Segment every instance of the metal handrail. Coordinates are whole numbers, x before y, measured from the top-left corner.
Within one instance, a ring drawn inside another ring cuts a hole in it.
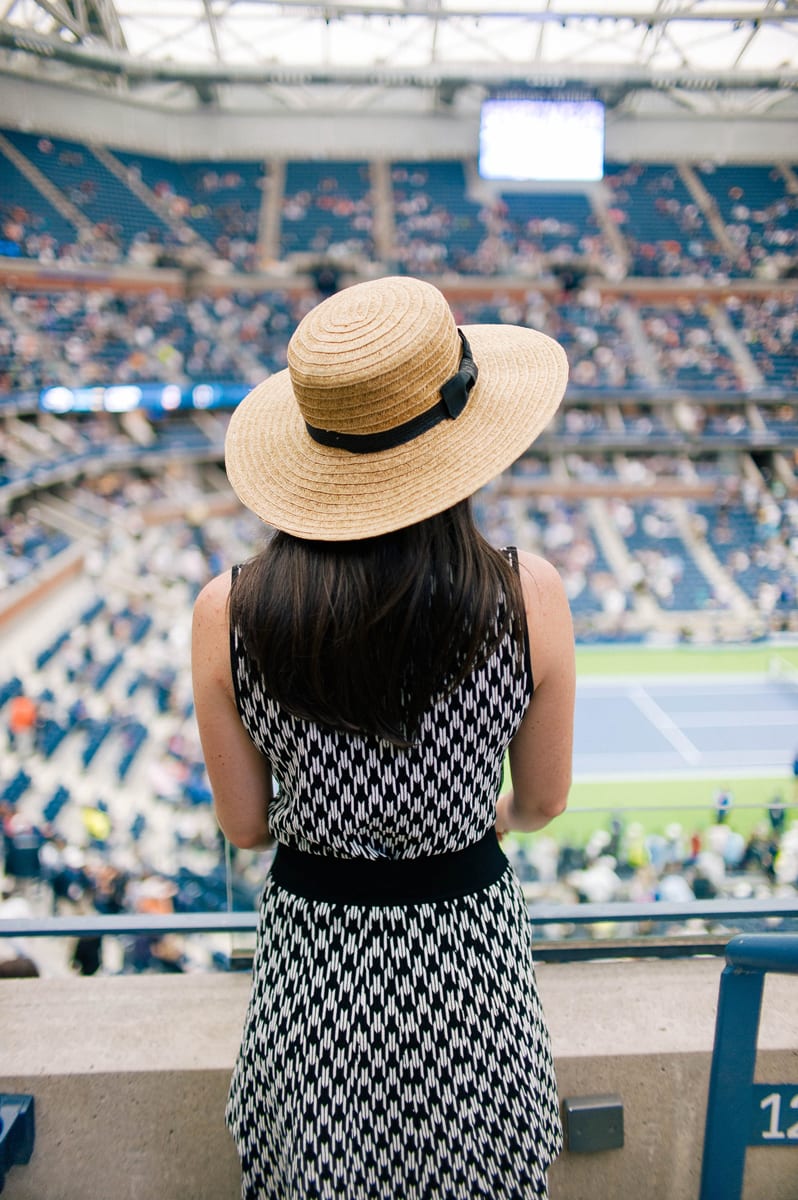
[[[798,896],[793,898],[775,897],[744,901],[731,899],[697,901],[682,903],[657,901],[566,904],[530,903],[528,909],[529,923],[536,927],[548,925],[581,925],[637,922],[736,921],[774,918],[798,919]],[[0,937],[68,937],[178,933],[182,934],[255,932],[259,913],[251,911],[223,912],[105,915],[98,913],[76,916],[33,917],[0,919]]]
[[[782,974],[798,974],[798,935],[770,933],[768,934],[741,934],[730,941],[727,947],[727,964],[737,971],[762,972],[772,972]]]
[[[752,1138],[752,1111],[760,1086],[754,1084],[758,1034],[765,977],[768,972],[798,975],[798,934],[741,934],[731,940],[726,949],[726,965],[721,975],[709,1087],[699,1200],[741,1200],[747,1147]],[[780,1085],[767,1085],[771,1100],[779,1095]],[[787,1143],[787,1134],[777,1130],[773,1142]],[[793,1090],[798,1095],[798,1082]]]

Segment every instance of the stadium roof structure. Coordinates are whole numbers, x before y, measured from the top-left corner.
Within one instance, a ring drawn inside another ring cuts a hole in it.
[[[415,113],[448,111],[477,102],[489,92],[518,89],[587,89],[617,111],[632,113],[655,94],[684,111],[711,116],[730,114],[765,117],[793,112],[798,84],[798,0],[503,0],[474,4],[464,0],[331,0],[318,4],[287,0],[0,0],[0,75],[14,79],[44,81],[177,111],[348,112],[405,107]]]

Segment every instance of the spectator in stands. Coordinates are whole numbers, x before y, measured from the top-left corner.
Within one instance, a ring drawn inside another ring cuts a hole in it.
[[[798,823],[793,823],[783,836],[780,843],[774,866],[776,881],[780,886],[798,886]]]
[[[727,819],[733,803],[733,794],[730,788],[726,787],[722,787],[716,792],[714,800],[715,814],[716,823],[721,824],[725,823]]]
[[[76,973],[81,975],[90,976],[97,974],[102,966],[102,938],[98,935],[83,935],[77,938],[71,956],[71,964]]]
[[[277,837],[276,863],[265,889],[253,997],[226,1113],[242,1158],[244,1190],[303,1195],[326,1189],[324,1153],[306,1152],[331,1137],[344,1148],[333,1191],[341,1199],[369,1191],[402,1199],[417,1189],[417,1163],[423,1154],[426,1191],[442,1195],[467,1161],[478,1161],[487,1192],[546,1195],[546,1170],[560,1146],[559,1121],[547,1039],[535,992],[524,898],[495,838],[510,827],[540,828],[563,808],[570,782],[574,644],[565,593],[554,568],[532,556],[501,556],[476,534],[465,497],[512,461],[552,417],[565,389],[567,362],[557,342],[526,328],[468,326],[460,332],[440,291],[416,279],[382,279],[345,289],[312,310],[289,343],[289,369],[259,384],[233,415],[226,443],[227,471],[240,500],[280,530],[259,557],[207,585],[196,602],[193,650],[196,710],[219,821],[233,842],[246,847]],[[454,1053],[464,1073],[440,1123],[434,1109]],[[385,1036],[384,1015],[398,1001],[403,1011],[397,1038]],[[515,790],[496,800],[508,745]],[[341,1049],[320,1073],[317,1050],[328,1041]],[[525,663],[526,627],[536,668],[534,693]],[[423,1112],[421,1126],[401,1119],[410,1106]]]
[[[8,735],[11,748],[24,757],[29,755],[33,751],[38,711],[36,701],[30,696],[23,693],[12,698],[10,702],[10,709],[8,721]]]
[[[36,978],[41,974],[35,962],[26,955],[17,954],[8,956],[8,948],[0,947],[0,978]]]
[[[0,938],[0,978],[27,978],[38,977],[40,973],[39,967],[28,951],[27,940],[22,938]],[[12,894],[14,889],[3,880],[2,898],[0,898],[0,919],[25,919],[33,916],[33,911],[30,903],[26,898]]]
[[[696,899],[695,894],[682,869],[682,864],[677,861],[667,861],[660,879],[657,891],[657,899],[667,903],[687,904]]]
[[[768,817],[772,833],[778,838],[784,830],[786,821],[786,809],[781,793],[777,793],[770,801],[768,807]]]
[[[759,875],[763,875],[772,881],[775,877],[775,860],[778,850],[778,839],[766,825],[762,825],[753,830],[746,843],[744,853],[740,864],[741,870],[754,872]]]

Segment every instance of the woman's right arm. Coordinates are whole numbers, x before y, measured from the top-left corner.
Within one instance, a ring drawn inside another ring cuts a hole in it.
[[[572,776],[573,730],[575,694],[575,659],[573,626],[568,602],[560,576],[551,564],[536,555],[519,552],[519,566],[526,611],[534,686],[534,693],[520,727],[509,748],[513,790],[501,796],[497,806],[497,831],[502,833],[510,829],[529,831],[540,829],[565,809]]]
[[[225,836],[236,846],[247,850],[269,845],[268,808],[272,795],[272,778],[269,763],[252,741],[238,714],[232,676],[228,609],[231,575],[227,572],[211,581],[200,593],[195,603],[192,630],[192,670],[195,712],[206,766],[213,795],[216,818]]]

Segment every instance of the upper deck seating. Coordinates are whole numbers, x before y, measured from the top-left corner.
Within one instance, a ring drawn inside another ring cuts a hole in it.
[[[126,166],[131,175],[140,179],[156,196],[172,219],[190,228],[211,247],[216,256],[243,270],[254,269],[259,216],[266,174],[264,162],[226,161],[222,164],[204,161],[177,162],[145,155],[114,151],[114,156]]]
[[[798,294],[754,298],[730,297],[725,301],[725,308],[730,320],[752,357],[766,384],[792,391],[798,390]]]
[[[664,385],[688,390],[739,391],[742,385],[735,363],[728,349],[718,339],[710,317],[702,301],[684,298],[675,302],[659,305],[638,303],[638,311],[645,335],[652,348],[656,369]]]
[[[578,193],[506,192],[501,193],[501,206],[505,228],[504,236],[520,249],[526,242],[545,255],[565,261],[582,256],[591,248],[591,244],[599,235],[599,229],[587,195]]]
[[[286,164],[285,181],[281,218],[280,251],[282,258],[296,253],[319,256],[321,260],[328,256],[354,255],[373,258],[373,205],[368,163],[361,161],[326,160],[322,162],[312,161],[291,161]]]
[[[458,159],[445,161],[395,161],[391,168],[394,220],[396,234],[395,259],[408,274],[432,274],[447,270],[469,273],[474,271],[474,259],[486,231],[481,215],[483,205],[468,198],[464,166]]]
[[[227,295],[200,295],[187,300],[156,288],[146,292],[118,293],[105,289],[26,292],[20,287],[11,302],[10,330],[0,334],[0,390],[44,389],[59,384],[67,386],[138,382],[238,381],[251,383],[284,366],[288,338],[309,303],[307,295],[276,290],[260,292],[243,291]]]
[[[608,162],[605,171],[605,184],[613,193],[612,214],[631,254],[630,275],[665,278],[677,276],[709,278],[720,272],[728,272],[730,265],[711,230],[701,209],[673,165],[632,163],[623,164]]]
[[[10,131],[4,136],[63,193],[67,200],[80,210],[106,244],[116,248],[118,258],[124,258],[135,240],[146,233],[156,243],[166,245],[171,243],[173,235],[167,224],[149,208],[119,179],[114,175],[93,155],[88,147],[75,142]]]
[[[36,259],[45,262],[57,260],[69,247],[71,253],[77,251],[78,234],[75,225],[64,217],[39,190],[22,174],[14,163],[0,153],[0,255]]]
[[[776,168],[766,165],[740,164],[722,165],[699,163],[695,168],[699,178],[712,197],[729,235],[742,254],[733,268],[733,275],[761,274],[771,268],[772,277],[778,276],[780,266],[793,260],[798,246],[798,196],[790,192],[783,174]]]
[[[633,518],[630,528],[622,530],[628,553],[639,563],[642,570],[641,580],[645,582],[659,604],[668,610],[691,611],[706,609],[712,601],[712,589],[671,517],[666,505],[655,502],[649,503],[637,503],[630,504]]]

